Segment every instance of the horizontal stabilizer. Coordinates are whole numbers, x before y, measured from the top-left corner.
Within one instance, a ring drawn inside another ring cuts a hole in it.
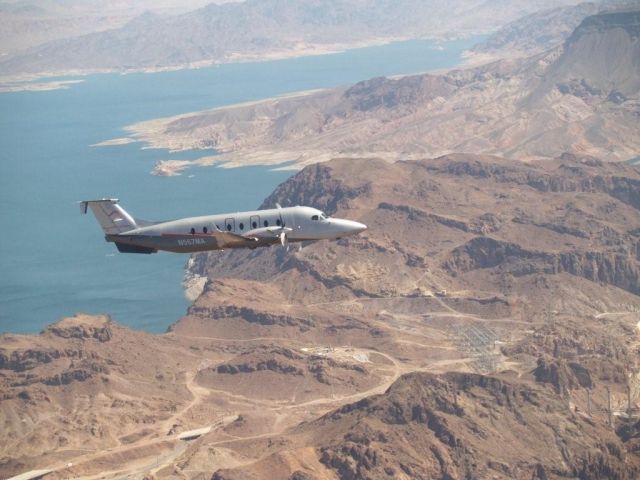
[[[118,203],[118,199],[99,199],[97,200],[89,200],[80,202],[80,207],[81,213],[86,214],[89,208],[90,208],[101,226],[103,230],[106,234],[117,234],[129,231],[137,228],[136,222]]]

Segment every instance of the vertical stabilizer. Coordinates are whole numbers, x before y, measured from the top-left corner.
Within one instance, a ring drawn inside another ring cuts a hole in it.
[[[86,214],[88,209],[90,208],[106,235],[123,233],[137,228],[136,222],[118,203],[118,199],[100,199],[98,200],[89,200],[80,202],[81,213]]]

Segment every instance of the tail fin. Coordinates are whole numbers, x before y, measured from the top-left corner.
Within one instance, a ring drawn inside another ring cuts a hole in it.
[[[80,202],[81,213],[86,214],[89,207],[90,208],[101,226],[105,234],[118,234],[138,228],[136,222],[123,208],[118,205],[118,199],[100,199],[98,200],[89,200]]]

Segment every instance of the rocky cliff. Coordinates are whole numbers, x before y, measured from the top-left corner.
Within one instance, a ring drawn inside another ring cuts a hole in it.
[[[171,328],[178,335],[226,338],[233,343],[281,338],[293,345],[350,345],[379,360],[377,375],[425,370],[463,372],[443,375],[417,374],[401,378],[383,396],[369,397],[265,440],[248,439],[233,446],[235,454],[253,458],[244,466],[221,466],[212,477],[219,479],[259,478],[270,475],[280,478],[458,478],[491,476],[497,478],[634,478],[638,471],[632,424],[619,417],[620,437],[607,426],[607,387],[618,412],[626,410],[627,386],[637,378],[639,302],[638,275],[639,170],[628,165],[602,162],[587,156],[566,155],[549,161],[515,163],[499,157],[459,154],[440,158],[389,163],[374,159],[342,159],[307,167],[277,188],[263,205],[312,204],[337,217],[354,219],[369,225],[365,233],[332,243],[319,241],[288,252],[278,246],[246,253],[239,251],[196,255],[194,270],[210,279],[191,312]],[[228,377],[262,375],[271,386],[286,376],[302,379],[312,371],[306,356],[253,350],[231,358],[220,370],[203,372],[203,385],[221,385]],[[183,468],[195,468],[199,461],[185,458]],[[327,364],[332,373],[344,379],[344,371]],[[306,387],[327,385],[310,377]],[[240,395],[250,391],[243,381]],[[208,449],[220,446],[211,439]]]
[[[392,160],[434,157],[455,152],[495,154],[517,160],[556,158],[568,151],[580,157],[591,156],[610,161],[628,160],[636,157],[639,148],[637,107],[640,93],[640,74],[637,26],[638,8],[630,11],[598,14],[586,18],[563,44],[528,58],[501,60],[484,66],[437,75],[422,75],[392,79],[381,78],[364,81],[350,87],[290,98],[267,100],[256,105],[231,107],[208,112],[200,112],[131,127],[134,137],[162,148],[199,148],[209,144],[224,153],[214,161],[226,161],[236,165],[252,163],[275,163],[294,160],[303,165],[338,157],[381,158]],[[205,158],[195,164],[209,165],[212,160]]]
[[[508,376],[485,376],[463,373],[437,375],[415,373],[402,376],[385,393],[344,406],[309,424],[295,428],[278,442],[255,445],[264,457],[263,464],[277,464],[291,454],[288,449],[301,453],[307,445],[315,448],[324,471],[302,468],[289,476],[280,471],[280,478],[337,478],[345,480],[359,480],[379,478],[419,479],[444,478],[448,479],[481,478],[509,479],[516,478],[548,479],[553,478],[615,479],[622,480],[636,478],[640,469],[639,461],[629,450],[630,445],[605,426],[595,423],[585,415],[571,412],[562,398],[545,389]],[[259,468],[246,468],[235,470],[220,470],[212,477],[219,480],[259,477]]]
[[[509,293],[498,285],[506,279],[516,284],[541,276],[549,278],[566,274],[617,287],[635,294],[640,293],[637,223],[640,206],[640,176],[636,168],[621,164],[609,164],[568,155],[554,161],[526,164],[509,162],[499,158],[468,155],[452,155],[436,159],[392,164],[369,160],[344,160],[308,167],[279,187],[263,204],[311,204],[331,214],[363,221],[371,227],[365,234],[325,248],[313,244],[299,253],[287,255],[280,249],[196,255],[195,271],[223,283],[237,277],[259,282],[291,276],[321,285],[328,294],[381,295],[388,289],[407,296],[418,286],[415,282],[422,275],[423,286],[436,290],[442,287],[465,288],[466,278],[487,278],[483,284],[488,292]],[[216,299],[208,295],[195,303],[191,311],[194,316],[243,317],[249,322],[255,321],[241,311],[222,307],[205,307],[205,298]],[[265,317],[261,323],[304,324],[291,318]],[[293,303],[301,286],[287,281],[289,303]],[[280,284],[275,282],[264,295],[283,295]],[[342,265],[347,256],[352,259],[348,273]],[[401,273],[391,266],[405,265]]]

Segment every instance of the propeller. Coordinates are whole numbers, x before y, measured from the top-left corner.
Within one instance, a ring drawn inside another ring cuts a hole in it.
[[[279,212],[280,224],[280,229],[279,237],[281,245],[288,251],[289,248],[288,243],[288,239],[286,233],[292,229],[286,229],[286,225],[282,213],[282,208],[280,204],[276,202],[276,206]]]

